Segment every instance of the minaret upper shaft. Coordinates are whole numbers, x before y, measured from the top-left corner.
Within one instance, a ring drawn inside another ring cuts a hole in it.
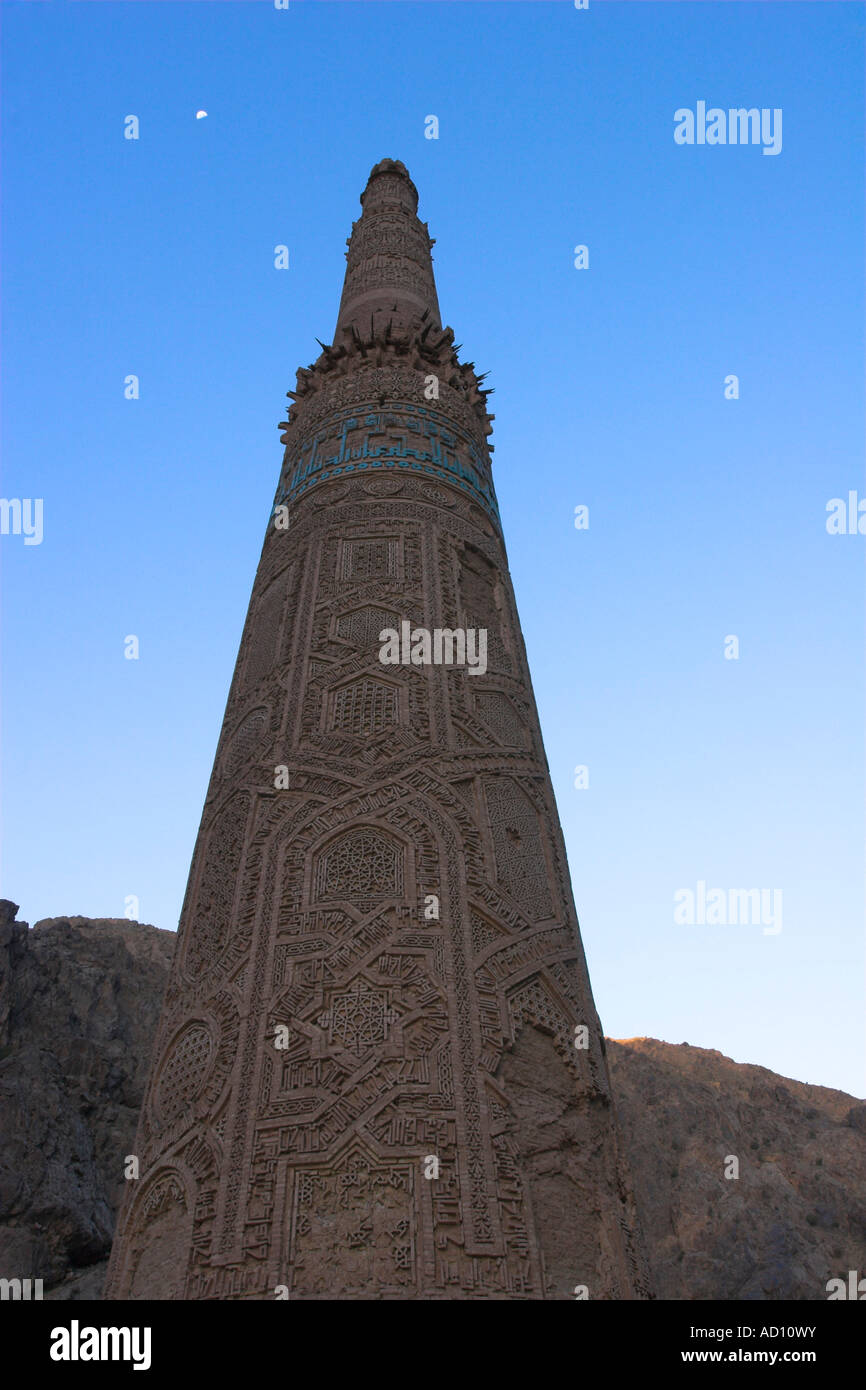
[[[384,159],[373,168],[361,200],[363,211],[348,240],[347,267],[334,341],[340,341],[341,330],[353,328],[367,338],[372,331],[383,331],[391,323],[394,334],[403,335],[422,322],[439,328],[441,321],[430,252],[433,243],[425,224],[417,218],[418,194],[405,166],[399,161]]]
[[[319,391],[337,378],[391,362],[419,373],[406,398],[416,400],[435,381],[438,401],[452,391],[451,410],[469,408],[480,431],[481,451],[489,454],[494,447],[487,442],[494,417],[487,409],[488,389],[472,363],[460,363],[452,329],[442,326],[430,251],[435,242],[417,216],[418,194],[403,162],[385,158],[373,168],[361,198],[363,211],[348,240],[347,269],[333,341],[308,368],[298,369],[295,389],[286,393],[292,402],[287,421],[280,423],[281,440],[287,447],[282,484],[295,466],[298,452],[306,439],[304,424],[305,403],[316,399]],[[383,405],[387,396],[378,385],[374,394]]]

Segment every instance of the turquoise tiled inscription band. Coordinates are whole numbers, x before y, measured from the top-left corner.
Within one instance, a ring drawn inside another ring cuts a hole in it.
[[[339,412],[300,449],[300,456],[286,462],[274,506],[295,501],[317,483],[379,469],[404,468],[449,482],[467,492],[500,526],[497,504],[488,466],[471,437],[429,409],[413,406],[404,410],[377,411],[373,406],[366,415],[356,407]]]

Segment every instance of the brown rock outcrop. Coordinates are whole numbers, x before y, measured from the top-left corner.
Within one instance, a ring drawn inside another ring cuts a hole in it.
[[[26,923],[13,921],[18,908],[5,900],[0,903],[0,1278],[43,1278],[46,1290],[58,1286],[58,1296],[84,1298],[99,1297],[123,1180],[122,1157],[129,1152],[149,1063],[150,1050],[175,939],[174,933],[120,919],[95,920],[79,917],[46,919],[30,930]]]
[[[719,1052],[643,1038],[607,1042],[608,1060],[657,1297],[662,1299],[825,1300],[827,1281],[854,1269],[866,1274],[866,1103],[842,1092],[785,1078],[758,1066],[736,1063]],[[730,1155],[739,1159],[739,1178],[725,1179],[725,1160]]]

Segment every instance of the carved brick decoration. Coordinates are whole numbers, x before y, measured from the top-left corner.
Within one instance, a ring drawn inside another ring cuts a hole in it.
[[[163,1122],[169,1123],[182,1115],[192,1100],[196,1099],[202,1090],[213,1054],[213,1041],[209,1030],[202,1024],[187,1025],[173,1046],[160,1072],[156,1090],[156,1109]]]
[[[537,811],[527,791],[516,780],[496,776],[485,783],[485,793],[494,848],[496,880],[525,911],[528,918],[537,920],[551,917],[550,873],[545,861],[544,844]]]
[[[365,652],[368,658],[375,657],[381,645],[379,635],[382,630],[393,628],[399,624],[399,614],[372,607],[364,607],[342,615],[336,621],[336,636]]]
[[[368,677],[341,687],[333,696],[332,728],[359,735],[370,735],[381,732],[388,726],[398,722],[398,693],[396,688],[374,678]]]
[[[342,569],[341,578],[346,579],[372,579],[396,576],[399,551],[399,541],[395,538],[384,538],[370,537],[361,539],[351,539],[344,542],[342,549]]]
[[[316,868],[316,897],[351,902],[372,897],[402,895],[402,863],[400,850],[387,838],[374,830],[363,829],[347,833],[320,855]]]
[[[371,173],[352,233],[335,340],[298,376],[282,437],[285,453],[253,590],[198,838],[136,1146],[143,1175],[128,1188],[112,1255],[106,1296],[122,1299],[570,1299],[581,1284],[593,1299],[635,1298],[649,1293],[608,1080],[504,546],[492,477],[488,393],[440,321],[427,228],[417,218],[417,193],[402,163],[384,159]],[[487,671],[380,660],[381,631],[481,627],[487,632]]]
[[[242,855],[245,828],[250,802],[249,794],[239,793],[232,798],[218,814],[212,827],[200,831],[198,848],[203,850],[204,865],[198,884],[194,902],[182,931],[180,948],[186,969],[190,975],[201,975],[215,964],[227,942],[231,924],[231,912],[237,885],[237,875]],[[222,742],[227,742],[224,728]]]

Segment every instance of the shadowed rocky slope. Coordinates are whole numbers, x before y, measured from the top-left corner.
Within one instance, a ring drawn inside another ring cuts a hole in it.
[[[0,902],[0,1277],[42,1277],[46,1287],[62,1286],[58,1296],[88,1298],[100,1296],[123,1178],[123,1156],[129,1153],[145,1083],[150,1050],[175,941],[174,933],[120,919],[57,918],[38,922],[33,930],[14,922],[14,905]]]
[[[866,1268],[866,1105],[841,1092],[790,1081],[757,1066],[735,1064],[720,1053],[644,1039],[607,1043],[608,1056],[657,1296],[669,1299],[825,1299],[827,1279]],[[14,921],[15,906],[0,901],[0,1278],[43,1278],[47,1298],[99,1298],[123,1179],[123,1157],[130,1152],[155,1029],[176,935],[125,920],[47,919],[31,929]],[[723,1178],[727,1155],[739,1158],[739,1179]]]

